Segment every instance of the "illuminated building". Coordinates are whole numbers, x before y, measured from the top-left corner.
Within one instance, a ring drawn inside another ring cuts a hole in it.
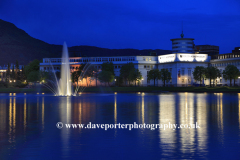
[[[100,72],[101,68],[101,64],[107,62],[113,62],[114,68],[115,76],[119,76],[121,67],[128,63],[133,63],[135,67],[141,72],[143,78],[140,82],[140,86],[148,86],[154,84],[153,80],[149,81],[147,79],[147,75],[150,70],[158,68],[160,70],[164,68],[168,70],[171,74],[172,79],[166,83],[166,86],[191,86],[200,83],[195,81],[192,74],[196,66],[201,66],[205,67],[212,66],[216,66],[222,70],[224,69],[220,67],[223,62],[221,61],[226,61],[226,65],[223,67],[225,68],[227,64],[231,64],[240,65],[240,52],[238,52],[240,48],[235,48],[236,52],[233,53],[234,59],[228,58],[224,60],[221,57],[225,55],[211,55],[219,58],[211,60],[211,56],[207,54],[204,54],[201,52],[196,53],[194,50],[194,45],[193,38],[183,38],[183,32],[180,38],[171,39],[172,43],[172,54],[145,56],[141,55],[137,56],[122,56],[100,57],[70,57],[70,66],[71,72],[76,71],[81,64],[86,63],[90,63],[96,67]],[[54,71],[60,72],[61,64],[61,58],[44,58],[42,63],[40,63],[40,69],[46,71],[54,69]],[[162,80],[156,80],[156,86],[162,86],[163,84]],[[204,79],[202,84],[208,85],[210,84],[209,79]],[[221,77],[220,76],[218,84],[225,84],[221,80],[220,82]],[[84,85],[83,81],[79,81],[80,85]],[[96,83],[92,82],[91,86],[94,86]],[[85,82],[91,80],[93,79],[86,79]],[[226,85],[230,82],[226,81]],[[101,82],[97,82],[100,86]],[[96,79],[92,80],[96,81]],[[111,83],[114,84],[115,82]]]
[[[7,65],[2,66],[4,67],[0,66],[0,81],[5,81],[6,77],[6,73],[8,69],[8,65]],[[10,72],[12,72],[13,66],[16,71],[16,66],[14,64],[10,64]],[[19,71],[23,71],[20,69],[24,66],[23,65],[19,65]]]

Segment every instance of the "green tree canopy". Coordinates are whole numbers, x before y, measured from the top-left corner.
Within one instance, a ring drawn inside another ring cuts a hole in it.
[[[8,62],[8,68],[6,74],[6,81],[8,82],[10,79],[10,73],[11,75],[10,70],[10,64]]]
[[[108,63],[110,62],[105,62],[107,63],[102,63],[101,67],[102,65],[102,71],[108,71],[112,73],[112,75],[114,75],[115,77],[114,70],[114,66],[112,62]]]
[[[108,86],[110,81],[111,83],[114,79],[114,74],[113,76],[112,72],[103,70],[103,71],[100,72],[98,76],[98,79],[102,82],[108,83]]]
[[[160,79],[164,82],[164,86],[165,88],[165,83],[171,80],[171,73],[168,71],[169,70],[164,68],[160,70]]]
[[[211,67],[207,67],[205,70],[205,74],[206,78],[209,78],[210,82],[210,88],[211,86],[211,80],[215,80],[217,77],[221,77],[221,73],[219,69],[217,67],[209,66]]]
[[[20,76],[20,72],[19,68],[20,70],[18,60],[16,60],[16,71],[15,78],[16,80],[20,80],[21,79]]]
[[[159,70],[157,69],[153,69],[149,71],[147,75],[147,79],[150,80],[154,80],[154,87],[155,85],[155,80],[157,80],[161,78],[161,75],[159,74],[161,74]]]
[[[202,66],[197,66],[194,68],[193,75],[194,79],[197,81],[199,81],[201,87],[202,81],[203,77],[204,79],[206,69]]]
[[[140,71],[138,69],[134,68],[132,68],[129,73],[129,76],[128,77],[129,81],[135,81],[135,87],[136,85],[137,80],[138,82],[142,79],[142,75]]]
[[[15,79],[15,71],[14,64],[12,68],[11,78],[14,79]]]
[[[240,72],[236,66],[232,65],[228,65],[225,69],[224,71],[223,69],[223,78],[227,80],[230,80],[230,86],[232,86],[232,79],[234,79],[234,86],[235,84],[235,79],[237,79],[240,74]]]
[[[125,85],[128,80],[129,83],[130,85],[130,79],[128,78],[131,78],[130,74],[131,70],[135,69],[134,66],[134,64],[132,63],[128,63],[124,65],[123,65],[120,70],[120,77],[122,77],[125,81]]]
[[[35,71],[39,71],[39,61],[36,59],[31,62],[26,66],[25,65],[24,71],[27,78],[28,78],[28,76],[31,72]]]
[[[39,81],[39,74],[40,76],[39,71],[33,71],[29,73],[27,79],[28,82],[34,82]]]

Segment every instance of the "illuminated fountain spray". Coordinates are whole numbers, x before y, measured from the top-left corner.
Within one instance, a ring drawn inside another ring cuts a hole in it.
[[[70,71],[70,67],[68,51],[66,43],[64,41],[62,53],[61,70],[61,75],[60,80],[58,80],[53,66],[50,59],[48,59],[48,61],[50,64],[49,76],[47,80],[46,78],[46,83],[41,84],[51,91],[57,96],[77,96],[75,95],[79,92],[77,91],[83,92],[83,91],[86,87],[82,86],[78,86],[76,87],[74,92],[73,93],[72,86]],[[84,67],[79,77],[79,81],[82,81],[86,74],[88,70],[92,67],[93,67],[91,63],[88,62]]]
[[[67,46],[65,42],[64,41],[62,55],[61,72],[61,78],[59,82],[59,84],[58,95],[63,96],[71,96],[72,94],[71,75],[70,77],[70,66],[68,52]]]

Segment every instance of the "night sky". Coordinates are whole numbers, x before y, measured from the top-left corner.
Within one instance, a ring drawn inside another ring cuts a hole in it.
[[[144,0],[123,0],[119,1],[113,0],[23,0],[0,0],[0,19],[13,23],[19,28],[23,29],[31,36],[51,44],[62,44],[65,40],[69,46],[86,45],[114,49],[126,48],[143,49],[166,49],[171,50],[171,38],[180,38],[182,27],[182,20],[185,38],[195,38],[195,45],[202,45],[206,44],[213,45],[218,45],[220,48],[220,53],[230,53],[234,48],[240,46],[240,0]]]

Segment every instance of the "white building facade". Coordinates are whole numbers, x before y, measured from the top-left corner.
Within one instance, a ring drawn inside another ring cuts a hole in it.
[[[143,78],[140,83],[141,86],[151,86],[154,84],[153,80],[149,81],[147,79],[147,75],[150,70],[158,68],[160,70],[164,68],[168,70],[171,74],[172,79],[166,83],[166,86],[176,86],[180,87],[185,86],[192,86],[200,83],[195,81],[192,74],[196,66],[201,66],[205,67],[211,66],[215,66],[223,71],[228,64],[232,64],[237,66],[240,70],[240,58],[239,56],[228,58],[223,59],[221,55],[218,56],[218,59],[211,60],[211,57],[206,54],[194,54],[193,50],[194,46],[193,39],[191,38],[178,38],[174,39],[171,39],[172,43],[172,54],[169,54],[157,56],[123,56],[101,57],[69,57],[71,72],[75,71],[81,64],[86,63],[90,63],[95,66],[95,68],[101,70],[101,64],[107,62],[112,62],[114,66],[115,77],[120,76],[120,70],[122,66],[128,63],[133,63],[135,67],[141,72]],[[60,72],[61,64],[61,58],[44,58],[42,63],[40,63],[40,70],[45,71],[52,70],[52,67],[55,71]],[[218,77],[217,80],[214,80],[214,84],[221,85],[228,85],[231,83],[223,79],[223,77]],[[162,86],[163,82],[160,80],[156,80],[156,86]],[[204,79],[203,84],[208,85],[210,84],[208,79]],[[238,78],[235,83],[240,85],[240,81]]]

